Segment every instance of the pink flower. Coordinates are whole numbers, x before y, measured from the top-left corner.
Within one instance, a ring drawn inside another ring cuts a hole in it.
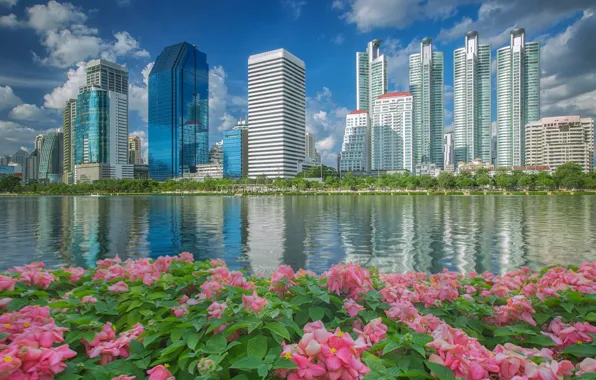
[[[221,267],[225,266],[225,261],[224,261],[220,259],[213,259],[211,260],[210,261],[210,265],[214,267]]]
[[[86,296],[84,296],[81,300],[82,303],[97,303],[98,301],[95,297],[88,295]]]
[[[70,274],[69,279],[69,281],[73,282],[77,282],[78,281],[84,276],[86,272],[84,268],[78,267],[73,267],[75,268],[70,268],[64,269],[64,273],[65,272]]]
[[[188,263],[193,263],[194,261],[194,257],[192,253],[188,252],[182,252],[178,257],[178,259],[174,258],[174,260],[184,261]]]
[[[368,347],[372,346],[380,341],[385,339],[386,334],[387,330],[387,326],[383,324],[381,318],[377,318],[372,320],[364,327],[364,331],[362,331],[355,329],[354,330],[364,341]]]
[[[357,299],[360,293],[369,291],[373,289],[369,271],[356,264],[349,263],[345,265],[340,264],[332,266],[330,270],[322,275],[322,277],[327,279],[328,292],[339,295],[342,293],[353,299]]]
[[[136,376],[119,375],[121,376],[114,377],[110,380],[135,380],[136,378]]]
[[[535,327],[536,323],[532,316],[535,312],[531,305],[530,301],[524,295],[518,295],[507,299],[507,305],[503,306],[496,306],[494,309],[494,315],[486,319],[487,322],[497,326],[501,326],[516,322],[521,320]]]
[[[114,259],[106,259],[97,261],[97,267],[104,268],[108,268],[116,264],[120,264],[123,262],[122,261],[117,254]]]
[[[147,371],[148,376],[149,374],[148,380],[166,380],[175,379],[171,372],[163,365],[159,365]]]
[[[7,307],[9,303],[14,299],[11,298],[4,298],[0,299],[0,310],[7,310]]]
[[[17,348],[14,344],[6,348],[0,352],[0,378],[8,379],[11,374],[15,371],[21,367],[21,360],[17,356]]]
[[[219,283],[215,281],[205,281],[200,287],[201,291],[202,291],[200,295],[203,299],[206,299],[215,298],[221,289],[223,289],[223,286]]]
[[[585,358],[582,362],[577,365],[578,372],[576,372],[576,375],[579,376],[585,373],[596,373],[596,359],[590,358]]]
[[[293,280],[295,275],[293,270],[290,266],[286,265],[281,265],[277,271],[272,272],[271,277],[269,290],[276,291],[280,297],[284,295],[287,291],[289,287],[293,286],[296,284]]]
[[[308,358],[300,355],[292,355],[291,359],[299,368],[295,370],[288,376],[288,380],[295,380],[304,379],[311,380],[326,373],[325,367],[317,364],[313,364]]]
[[[107,288],[109,291],[116,292],[127,292],[129,289],[128,285],[124,282],[122,281],[120,281]]]
[[[15,285],[17,281],[17,279],[16,278],[0,275],[0,290],[11,291],[15,290]]]
[[[267,299],[259,297],[255,290],[253,291],[253,296],[242,295],[242,299],[245,310],[249,311],[250,309],[256,313],[262,312],[267,304]]]
[[[208,319],[220,319],[223,313],[226,309],[227,308],[227,304],[225,302],[221,303],[221,304],[214,301],[209,307],[207,310],[208,312]]]
[[[344,305],[343,306],[344,308],[347,312],[350,317],[354,317],[359,313],[357,312],[361,311],[366,309],[360,305],[355,301],[351,299],[348,299],[344,301]]]
[[[596,327],[587,322],[578,322],[571,324],[564,323],[560,317],[557,317],[550,322],[548,329],[551,333],[543,332],[541,333],[548,336],[558,345],[562,348],[575,344],[583,342],[584,343],[588,343],[593,341],[591,334],[596,334]]]
[[[179,318],[183,316],[184,315],[189,314],[189,311],[186,305],[182,305],[178,307],[172,307],[172,309],[171,309],[175,316]]]

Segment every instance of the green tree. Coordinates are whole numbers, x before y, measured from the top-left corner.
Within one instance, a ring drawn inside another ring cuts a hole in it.
[[[463,189],[467,189],[472,188],[475,186],[475,182],[473,177],[471,173],[467,172],[463,172],[458,175],[456,179],[456,183],[458,188]]]
[[[536,185],[536,176],[531,174],[522,174],[519,179],[518,181],[518,185],[522,188],[530,191],[535,189]]]
[[[499,171],[494,177],[495,184],[498,188],[503,189],[512,189],[515,185],[514,178],[506,172],[504,171]]]
[[[564,164],[557,167],[553,175],[553,178],[557,186],[569,189],[575,189],[582,188],[583,186],[584,175],[582,167],[578,164],[573,162],[569,162]]]
[[[429,175],[419,176],[419,186],[425,189],[432,189],[436,187],[437,185],[437,180]]]
[[[13,193],[22,192],[23,188],[21,185],[21,178],[18,177],[13,175],[10,175],[0,179],[0,192],[9,193]]]
[[[553,179],[549,173],[544,171],[542,171],[537,174],[536,179],[536,187],[541,188],[546,190],[550,190],[556,187],[555,181]]]
[[[457,184],[455,176],[451,173],[447,172],[441,172],[438,177],[437,179],[438,185],[440,188],[446,189],[450,189],[455,188]]]
[[[476,172],[474,177],[477,185],[482,187],[486,187],[491,185],[492,181],[490,176],[489,174],[489,170],[485,168],[481,168]]]

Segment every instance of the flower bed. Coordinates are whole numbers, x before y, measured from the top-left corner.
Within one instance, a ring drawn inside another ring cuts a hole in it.
[[[98,261],[96,269],[71,268],[47,271],[41,262],[15,268],[0,276],[0,306],[6,311],[0,317],[0,379],[152,379],[255,379],[268,378],[309,379],[396,379],[400,378],[535,379],[596,378],[596,327],[589,322],[596,322],[596,263],[586,263],[579,267],[553,267],[536,274],[524,269],[498,277],[490,273],[463,275],[451,272],[428,275],[423,273],[383,274],[351,264],[334,266],[321,276],[283,266],[268,277],[230,271],[221,260],[193,263],[192,255],[184,252],[181,256],[121,261],[117,258]]]

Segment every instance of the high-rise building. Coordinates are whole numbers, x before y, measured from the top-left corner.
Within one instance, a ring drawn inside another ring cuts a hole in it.
[[[209,163],[218,164],[222,164],[223,160],[223,140],[216,142],[211,148],[209,152]]]
[[[75,150],[73,149],[75,140],[74,137],[74,128],[76,124],[76,99],[69,99],[66,103],[63,112],[63,121],[62,125],[63,135],[63,156],[62,160],[63,164],[63,176],[62,181],[63,183],[72,184],[74,181],[74,154]],[[39,148],[35,147],[41,151],[41,147]]]
[[[454,128],[455,162],[469,162],[475,159],[480,159],[485,162],[490,162],[491,140],[491,45],[479,44],[479,37],[476,31],[465,33],[465,47],[454,50]]]
[[[388,92],[387,61],[385,55],[381,55],[380,50],[381,40],[373,40],[368,43],[366,52],[356,52],[356,91],[357,95],[356,102],[356,109],[365,111],[371,113],[376,99],[381,95]]]
[[[208,163],[209,154],[208,136],[209,132],[208,104],[209,94],[209,66],[207,62],[207,55],[185,41],[165,48],[158,57],[149,76],[149,124],[148,130],[149,146],[149,175],[153,180],[163,181],[183,176],[185,172],[195,172],[197,165]]]
[[[124,95],[128,95],[128,71],[125,67],[103,59],[96,60],[88,61],[86,68],[86,86],[98,87],[108,91],[112,91]]]
[[[412,54],[409,59],[409,74],[410,92],[413,96],[414,144],[414,166],[420,163],[433,163],[439,168],[443,168],[443,127],[444,79],[444,60],[442,52],[433,51],[432,39],[426,38],[421,41],[420,53]]]
[[[223,135],[223,174],[224,178],[233,178],[235,179],[247,177],[248,173],[248,122],[241,119],[232,130],[225,131]]]
[[[379,96],[375,103],[373,114],[371,138],[371,170],[407,170],[413,173],[415,165],[414,161],[413,110],[413,95],[407,92],[391,92]]]
[[[248,60],[248,101],[249,145],[248,155],[249,177],[265,176],[270,177],[292,178],[298,173],[299,167],[305,158],[305,117],[306,113],[305,74],[305,63],[285,49],[276,50],[250,56]]]
[[[448,132],[444,134],[443,142],[444,148],[443,147],[444,153],[444,164],[443,166],[445,170],[449,169],[450,170],[454,170],[455,164],[456,163],[455,158],[454,145],[453,132]]]
[[[309,162],[313,163],[316,161],[316,152],[314,135],[312,133],[306,132],[305,135],[305,155],[306,161],[311,161]]]
[[[128,164],[139,165],[142,163],[141,157],[141,153],[142,145],[141,138],[138,136],[130,136],[128,139]]]
[[[521,166],[525,164],[524,153],[524,141],[525,126],[529,123],[540,119],[540,42],[526,42],[525,29],[516,29],[511,31],[510,46],[506,46],[497,50],[497,79],[496,83],[497,89],[497,166],[502,167]]]
[[[39,171],[40,157],[41,149],[36,148],[29,156],[27,160],[26,171],[25,176],[25,180],[27,184],[38,182],[39,176]]]
[[[43,134],[39,134],[38,136],[37,134],[35,138],[34,149],[41,151],[43,140]]]
[[[527,124],[525,128],[525,164],[529,166],[548,166],[553,170],[566,162],[574,162],[582,166],[585,172],[589,172],[593,169],[594,144],[594,118],[583,118],[576,116],[549,117]]]
[[[47,183],[58,183],[62,181],[63,157],[63,132],[48,132],[43,136],[42,145],[39,162],[39,171],[38,180]]]
[[[29,152],[23,148],[19,148],[19,150],[14,154],[10,157],[10,163],[17,164],[25,168],[27,163],[27,159],[29,155]]]
[[[9,164],[10,160],[10,156],[6,155],[0,155],[0,166],[7,166]]]
[[[355,110],[346,115],[346,125],[342,147],[341,158],[339,164],[340,171],[344,173],[351,172],[368,172],[370,169],[370,119],[367,112],[363,110]]]

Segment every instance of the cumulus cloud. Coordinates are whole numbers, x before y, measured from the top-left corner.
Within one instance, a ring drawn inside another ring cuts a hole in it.
[[[154,62],[149,62],[142,71],[143,81],[143,85],[129,84],[129,111],[136,111],[144,122],[144,123],[148,123],[148,78],[152,68],[153,68]]]
[[[15,94],[13,90],[10,86],[0,86],[0,110],[10,108],[20,104],[22,104],[22,100],[17,96]]]
[[[67,73],[67,80],[63,85],[56,88],[50,93],[44,96],[44,105],[46,108],[63,109],[67,100],[76,98],[78,93],[79,87],[84,86],[86,82],[86,76],[85,71],[86,67],[86,63],[80,61],[77,65],[76,69],[69,69]]]
[[[240,96],[234,96],[230,94],[226,82],[227,74],[222,66],[213,66],[209,73],[209,115],[210,131],[222,132],[230,129],[236,124],[237,118],[232,115],[233,111],[244,110],[247,105],[247,101],[246,97]]]
[[[16,28],[22,26],[22,25],[18,20],[15,14],[8,14],[10,15],[0,16],[0,27],[9,28]]]
[[[298,0],[281,0],[281,3],[284,8],[288,9],[292,16],[293,16],[294,20],[296,20],[300,17],[302,10],[302,8],[306,5],[306,1]]]
[[[0,6],[11,7],[15,6],[17,4],[17,0],[0,0]]]
[[[410,41],[407,45],[403,45],[400,40],[394,39],[386,39],[381,47],[383,54],[385,54],[387,58],[388,70],[388,77],[389,81],[392,85],[393,89],[398,90],[408,90],[409,86],[409,55],[420,52],[420,41],[416,39]]]
[[[43,106],[39,107],[37,105],[29,104],[23,104],[15,106],[10,112],[9,116],[11,119],[23,121],[42,122],[55,122],[54,120],[58,115],[58,113],[51,109],[47,109]]]
[[[34,145],[35,136],[45,131],[38,131],[34,129],[12,121],[0,121],[0,154],[14,154],[19,148],[23,147],[27,150]]]

